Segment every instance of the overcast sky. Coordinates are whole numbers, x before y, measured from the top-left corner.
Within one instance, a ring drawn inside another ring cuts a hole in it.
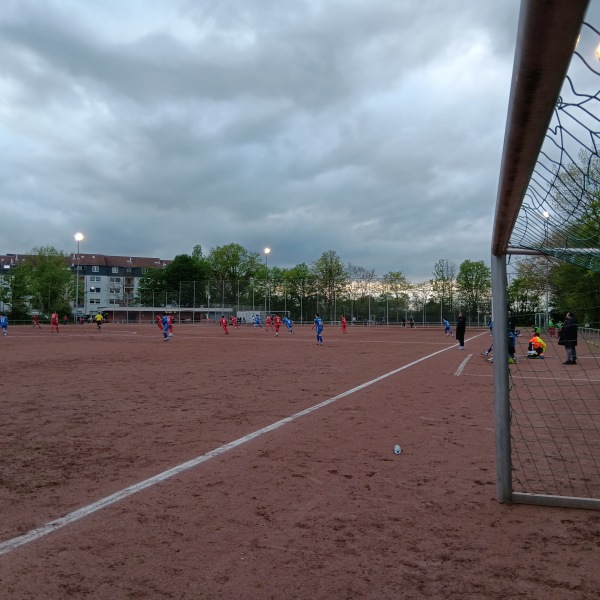
[[[3,0],[0,18],[0,253],[28,253],[34,246],[51,245],[66,252],[76,251],[75,232],[84,232],[81,252],[171,258],[200,244],[204,250],[235,242],[256,253],[270,246],[269,265],[288,267],[317,260],[325,250],[335,250],[343,261],[384,273],[401,269],[413,282],[430,278],[434,263],[442,257],[460,264],[465,259],[489,261],[491,235],[519,12],[518,0],[252,0],[98,0]]]

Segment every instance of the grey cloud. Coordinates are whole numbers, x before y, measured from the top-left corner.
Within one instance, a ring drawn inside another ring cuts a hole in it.
[[[403,269],[413,277],[428,277],[435,261],[454,252],[457,261],[487,259],[514,45],[517,7],[499,0],[482,3],[356,1],[284,2],[174,2],[168,6],[112,3],[105,4],[13,2],[0,19],[0,42],[5,78],[0,84],[0,149],[11,149],[0,163],[0,197],[9,204],[10,227],[0,223],[4,252],[25,252],[35,245],[49,244],[68,249],[74,230],[85,229],[87,246],[94,252],[171,257],[201,244],[205,249],[234,241],[258,252],[267,244],[273,247],[272,263],[285,266],[316,260],[324,250],[335,249],[344,261],[384,271]],[[52,228],[43,227],[44,218],[51,218]]]

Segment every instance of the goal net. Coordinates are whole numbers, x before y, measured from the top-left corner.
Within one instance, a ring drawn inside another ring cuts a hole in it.
[[[600,42],[600,32],[585,20],[592,16],[588,0],[578,0],[568,3],[522,2],[515,61],[492,241],[492,271],[494,306],[494,345],[496,357],[508,352],[507,330],[515,326],[522,331],[517,340],[517,365],[498,360],[494,361],[497,475],[497,496],[500,501],[600,509],[600,347],[598,343],[600,323],[600,160],[598,153],[600,74],[596,52]],[[577,346],[562,336],[561,326],[570,312],[578,319]],[[538,331],[545,345],[543,356],[528,358],[530,340]]]

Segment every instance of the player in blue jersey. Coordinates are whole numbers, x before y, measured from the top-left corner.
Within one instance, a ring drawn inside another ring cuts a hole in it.
[[[0,327],[4,336],[6,336],[8,332],[8,318],[4,313],[0,313]]]
[[[322,330],[323,332],[323,322],[319,315],[319,313],[316,313],[315,315],[313,328],[316,329],[316,334],[317,344],[322,345],[323,343]]]
[[[449,323],[447,319],[443,319],[444,330],[447,337],[448,336],[454,337],[454,335],[452,331]]]
[[[253,327],[262,329],[262,327],[260,319],[260,315],[255,315],[253,318]]]
[[[285,316],[282,318],[283,322],[286,326],[290,334],[293,334],[293,322],[289,317]]]
[[[169,331],[169,319],[167,314],[166,313],[162,316],[161,323],[162,323],[163,341],[169,341],[170,337],[171,337]]]

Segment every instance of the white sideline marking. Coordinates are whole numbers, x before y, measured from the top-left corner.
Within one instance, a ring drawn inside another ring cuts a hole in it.
[[[465,368],[467,363],[473,355],[469,354],[458,367],[454,374],[454,376],[460,376]]]
[[[456,347],[449,346],[412,362],[344,392],[247,435],[217,448],[205,454],[167,470],[141,482],[137,483],[87,506],[81,508],[50,522],[23,535],[0,543],[0,556],[47,535],[145,489],[179,474],[267,433],[275,430],[297,419],[329,405],[349,395],[381,381],[406,369],[446,351]]]

